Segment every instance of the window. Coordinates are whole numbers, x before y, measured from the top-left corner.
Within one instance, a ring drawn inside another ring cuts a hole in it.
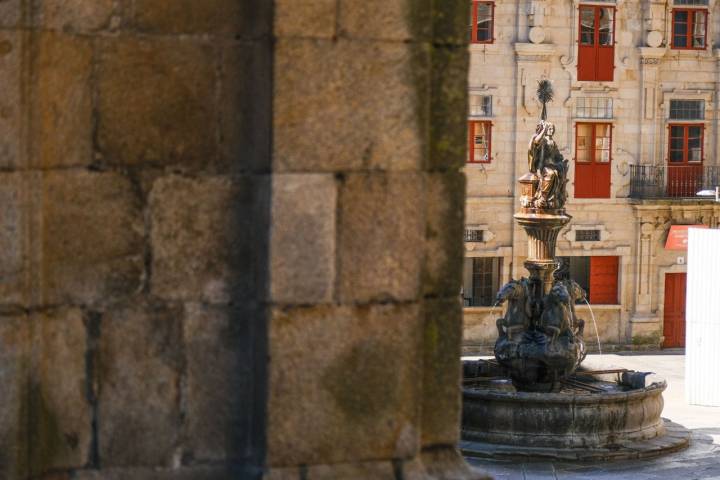
[[[464,268],[463,295],[463,301],[465,306],[493,306],[495,302],[495,298],[500,286],[500,275],[502,263],[502,258],[492,257],[485,258],[466,258]]]
[[[704,120],[704,100],[670,100],[670,113],[669,115],[670,119],[679,120]]]
[[[471,121],[469,124],[469,134],[468,163],[489,163],[491,160],[491,122],[485,121]]]
[[[580,118],[587,118],[610,119],[613,115],[613,102],[611,98],[599,97],[578,97],[576,100],[576,116]]]
[[[559,270],[565,274],[557,276],[562,277],[567,275],[575,281],[587,292],[590,304],[618,304],[618,290],[619,256],[580,256],[578,257],[560,257],[561,266]]]
[[[591,5],[580,5],[579,10],[578,69],[578,81],[612,81],[614,73],[614,7],[610,7]]]
[[[576,230],[576,241],[579,242],[596,241],[600,241],[600,230]]]
[[[703,124],[672,124],[668,126],[669,134],[667,180],[667,192],[669,197],[693,197],[702,188],[703,170],[702,164],[704,157],[703,140],[704,128]]]
[[[706,49],[707,18],[707,10],[701,9],[673,9],[672,14],[672,49]]]
[[[669,137],[668,162],[671,164],[702,163],[704,154],[703,151],[703,125],[692,124],[688,125],[669,125]]]
[[[610,167],[611,159],[612,133],[612,125],[607,123],[576,123],[575,178],[575,198],[610,198],[611,171]]]
[[[482,1],[473,0],[471,4],[470,21],[470,43],[493,43],[494,27],[494,3]]]
[[[484,240],[483,230],[475,229],[466,229],[464,233],[464,242],[483,242]]]
[[[481,117],[488,117],[492,116],[492,96],[484,95],[470,94],[469,102],[469,106],[470,110],[469,112],[470,116]]]

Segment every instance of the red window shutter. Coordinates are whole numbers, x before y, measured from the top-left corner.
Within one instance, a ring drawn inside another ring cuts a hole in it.
[[[610,198],[611,190],[611,163],[612,125],[605,123],[576,123],[575,187],[574,198]]]
[[[579,5],[578,45],[578,68],[577,73],[579,81],[612,81],[614,76],[614,42],[615,14],[614,7],[610,7],[590,5]]]
[[[577,76],[579,81],[591,81],[596,79],[596,67],[597,66],[596,57],[597,53],[595,25],[596,23],[595,18],[596,12],[594,6],[581,5],[579,9],[578,68]]]
[[[591,257],[590,266],[590,303],[595,304],[618,304],[618,281],[619,257],[613,256],[604,256],[602,257]]]
[[[596,76],[594,80],[599,81],[613,81],[614,75],[614,46],[609,46],[607,47],[599,47],[597,55],[597,67]]]

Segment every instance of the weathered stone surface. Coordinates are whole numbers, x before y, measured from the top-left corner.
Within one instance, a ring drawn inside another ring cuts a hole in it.
[[[96,381],[99,386],[99,412],[98,441],[103,467],[127,466],[168,466],[172,464],[180,433],[180,371],[182,363],[182,350],[181,310],[160,305],[137,304],[131,307],[111,310],[103,316],[100,329],[99,372]]]
[[[150,211],[152,226],[152,276],[151,285],[153,293],[166,298],[188,300],[200,300],[215,303],[223,303],[253,296],[256,292],[255,262],[263,258],[256,248],[255,238],[267,238],[259,223],[254,223],[253,208],[256,204],[258,188],[248,176],[233,181],[225,177],[206,177],[191,179],[178,176],[169,176],[156,181],[150,196]]]
[[[88,31],[102,29],[110,27],[113,13],[120,13],[120,3],[113,0],[94,0],[90,2],[83,0],[43,0],[38,3],[37,12],[39,25],[53,30]],[[116,22],[120,21],[119,15]]]
[[[20,74],[21,68],[21,56],[22,35],[16,31],[1,31],[0,36],[0,82],[3,86],[3,94],[0,100],[0,168],[6,169],[19,167],[21,160],[21,133],[23,113],[27,114],[21,107],[20,99],[24,77]],[[11,2],[0,2],[0,25],[2,22],[2,8]]]
[[[340,28],[340,34],[354,38],[390,40],[400,41],[417,40],[429,40],[430,34],[432,5],[430,0],[366,0],[361,2],[353,1],[344,1],[340,2],[338,23]]]
[[[433,68],[430,86],[431,93],[429,122],[430,128],[430,169],[462,168],[465,164],[467,155],[467,117],[468,87],[467,75],[469,56],[467,48],[438,46],[431,50]]]
[[[128,296],[140,288],[143,268],[143,222],[140,203],[129,180],[124,176],[114,173],[97,173],[86,171],[69,170],[44,173],[42,178],[43,206],[42,280],[44,301],[51,304],[74,303],[109,303]]]
[[[465,461],[456,447],[452,446],[423,450],[421,456],[423,464],[430,478],[446,478],[456,480],[491,480],[491,478],[476,470],[471,469]]]
[[[244,339],[251,338],[254,326],[254,315],[261,314],[247,305],[235,308],[216,308],[190,303],[185,310],[183,331],[186,355],[186,399],[184,456],[199,462],[230,460],[243,461],[245,436],[251,429],[253,405],[250,397],[242,393],[253,391],[253,368],[259,368],[253,364],[256,346],[243,344]]]
[[[336,0],[303,0],[299,2],[290,0],[277,0],[275,4],[274,32],[277,37],[304,37],[331,38],[336,34],[337,8],[340,2]]]
[[[239,48],[234,44],[222,50],[220,77],[220,157],[217,168],[222,171],[241,172],[268,172],[271,168],[271,159],[272,142],[271,136],[272,116],[272,75],[273,53],[269,43],[257,42]]]
[[[342,302],[380,300],[385,299],[410,300],[417,298],[419,293],[422,256],[418,254],[418,248],[425,240],[424,177],[414,173],[392,174],[352,174],[347,176],[341,188],[340,201],[340,224],[338,252],[339,258],[339,295]]]
[[[78,36],[50,32],[39,35],[37,65],[38,73],[35,106],[37,125],[37,141],[33,143],[37,149],[35,163],[44,168],[62,166],[87,165],[92,162],[92,90],[90,86],[90,79],[92,68],[92,48],[89,40]]]
[[[422,443],[424,447],[440,445],[456,445],[460,435],[461,395],[460,397],[461,371],[462,312],[459,295],[448,299],[425,300],[423,305],[424,317],[423,335],[424,339],[424,359],[422,407]]]
[[[262,480],[300,480],[302,479],[299,467],[291,467],[289,468],[273,468],[266,470],[262,477]]]
[[[134,27],[142,31],[172,34],[184,33],[193,34],[237,35],[243,38],[251,38],[266,34],[270,32],[269,20],[272,13],[272,5],[267,2],[260,2],[229,0],[205,0],[201,2],[194,0],[135,0],[135,16],[133,22]]]
[[[28,434],[26,421],[28,413],[28,384],[27,380],[29,372],[29,331],[27,317],[23,315],[0,315],[0,322],[0,381],[3,385],[0,389],[0,454],[0,477],[9,479],[24,478],[28,472]]]
[[[421,318],[419,308],[412,305],[397,306],[388,305],[368,307],[317,307],[274,310],[270,322],[270,382],[268,424],[268,465],[272,467],[368,460],[382,458],[407,458],[417,454],[419,442],[419,396],[422,364],[420,353]]]
[[[153,38],[139,40],[127,37],[115,37],[102,40],[98,74],[98,142],[103,161],[112,164],[135,165],[160,165],[179,164],[185,166],[206,167],[214,162],[217,152],[216,106],[214,101],[216,80],[215,53],[210,46],[189,41]]]
[[[29,240],[24,229],[30,215],[27,197],[23,195],[23,191],[30,191],[37,188],[36,176],[31,174],[11,173],[0,174],[0,203],[3,207],[3,213],[0,217],[0,297],[3,304],[11,304],[28,305],[29,301],[27,289],[28,283],[27,258],[28,253],[27,249]]]
[[[427,219],[425,260],[423,270],[423,295],[448,296],[458,295],[461,288],[464,248],[463,243],[464,219],[465,181],[464,173],[456,172],[432,173],[427,176]]]
[[[333,298],[333,288],[335,280],[335,233],[337,202],[337,188],[335,178],[329,174],[280,174],[273,177],[271,256],[271,279],[270,294],[273,302],[301,304],[331,302]]]
[[[336,42],[294,38],[282,39],[277,41],[275,67],[274,135],[274,167],[279,171],[311,171],[320,172],[374,168],[394,170],[415,170],[423,163],[422,125],[417,118],[427,65],[416,52],[416,46],[401,43],[379,42],[354,42],[341,39]]]
[[[72,477],[73,480],[232,480],[245,478],[242,471],[235,471],[228,467],[216,466],[200,466],[196,467],[187,467],[168,469],[130,468],[125,469],[113,468],[106,468],[101,471],[90,470],[78,471]]]
[[[31,316],[31,334],[32,368],[28,401],[29,470],[32,476],[55,470],[83,467],[88,461],[92,437],[91,429],[92,413],[88,398],[86,375],[86,359],[87,337],[82,310],[74,308],[37,313]]]
[[[0,2],[0,26],[5,27],[14,27],[18,26],[21,16],[21,0],[5,0]]]
[[[382,461],[355,463],[345,463],[330,465],[319,465],[308,467],[307,479],[318,480],[363,480],[367,479],[380,480],[396,480],[396,477],[393,465],[390,460]]]

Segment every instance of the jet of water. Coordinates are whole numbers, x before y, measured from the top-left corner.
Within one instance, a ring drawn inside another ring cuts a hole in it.
[[[499,305],[499,301],[496,301],[492,307],[491,310],[490,314],[492,319],[496,318],[494,316],[494,312],[496,311],[496,307]]]
[[[600,342],[598,330],[597,325],[592,308],[589,303],[586,297],[584,299],[585,302],[589,308],[594,326],[598,346],[599,354],[602,355],[601,343]]]

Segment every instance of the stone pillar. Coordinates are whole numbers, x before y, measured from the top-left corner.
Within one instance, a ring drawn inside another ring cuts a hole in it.
[[[658,126],[658,115],[662,115],[662,110],[658,109],[659,94],[658,73],[662,58],[665,53],[665,48],[640,47],[641,79],[640,93],[641,97],[641,108],[639,138],[641,164],[648,165],[655,164],[662,152],[659,142],[663,136],[657,133],[663,131]]]
[[[652,291],[655,287],[656,277],[653,266],[655,255],[657,212],[652,206],[645,208],[636,204],[634,208],[637,224],[636,267],[635,280],[634,310],[630,319],[628,335],[631,341],[646,340],[650,338],[657,338],[661,329],[660,319],[656,308],[654,308]]]
[[[270,265],[268,393],[266,479],[334,478],[411,479],[475,478],[457,452],[460,406],[459,390],[461,326],[460,292],[463,251],[464,176],[460,170],[465,162],[467,69],[466,1],[434,2],[408,11],[406,1],[354,2],[334,1],[303,3],[277,1],[275,17],[274,85]]]

